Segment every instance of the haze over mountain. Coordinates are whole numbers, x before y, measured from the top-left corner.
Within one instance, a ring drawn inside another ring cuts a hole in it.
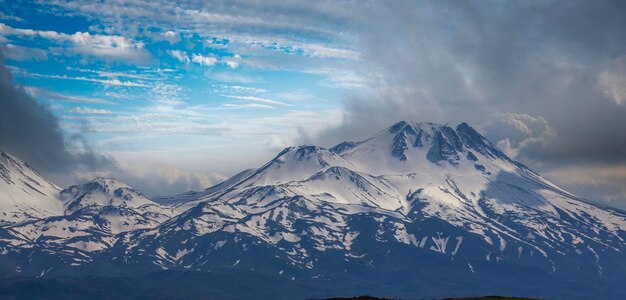
[[[524,165],[513,160],[468,124],[451,125],[401,121],[362,141],[341,143],[328,149],[311,145],[286,148],[261,167],[244,171],[220,184],[200,192],[192,192],[150,200],[118,180],[102,178],[61,190],[40,176],[25,163],[7,154],[2,154],[3,188],[10,196],[1,198],[1,205],[16,212],[6,215],[0,233],[0,269],[5,276],[21,275],[54,278],[92,274],[141,278],[188,272],[194,276],[217,276],[232,281],[242,277],[249,291],[271,290],[276,298],[316,298],[344,293],[365,293],[402,298],[460,296],[471,294],[511,294],[554,299],[619,298],[626,296],[621,288],[622,275],[626,272],[626,212],[584,200],[558,187]],[[251,296],[233,286],[220,285],[218,281],[204,282],[204,288],[216,295],[238,298]],[[278,288],[287,284],[291,289]]]

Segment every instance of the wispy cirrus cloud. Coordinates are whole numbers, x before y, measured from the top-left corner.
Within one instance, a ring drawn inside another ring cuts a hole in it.
[[[96,104],[112,105],[116,103],[114,102],[102,99],[80,96],[68,95],[57,93],[46,89],[29,86],[24,87],[25,91],[35,98],[46,98],[46,99],[62,101],[77,103]]]
[[[114,114],[114,112],[110,110],[101,109],[97,109],[82,107],[75,107],[70,110],[70,112],[81,114],[86,114],[105,115]]]
[[[222,94],[226,93],[247,94],[256,94],[265,93],[269,91],[266,89],[252,87],[246,86],[235,85],[219,84],[213,90],[214,92]]]
[[[253,108],[270,109],[274,109],[274,107],[270,105],[259,104],[257,103],[239,104],[227,103],[222,105],[223,107],[232,108]]]
[[[253,96],[228,95],[223,95],[221,96],[233,99],[249,101],[256,102],[264,104],[279,106],[293,106],[290,104],[288,104],[280,101],[264,98]]]
[[[206,72],[206,76],[211,79],[220,82],[240,84],[244,84],[261,83],[265,81],[261,77],[242,74],[230,72]]]

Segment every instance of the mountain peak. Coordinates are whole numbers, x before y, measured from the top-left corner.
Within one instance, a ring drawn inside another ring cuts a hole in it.
[[[396,174],[406,172],[414,172],[419,169],[427,168],[430,164],[454,166],[466,165],[477,170],[482,170],[486,161],[494,162],[500,160],[507,164],[524,169],[528,169],[511,159],[466,122],[453,126],[447,123],[441,124],[429,122],[416,122],[403,120],[394,124],[370,138],[359,142],[344,142],[332,147],[330,151],[350,161],[357,161],[358,165],[375,174]],[[489,174],[485,170],[483,174]]]
[[[138,207],[147,204],[155,204],[140,193],[119,180],[114,178],[98,177],[86,183],[72,186],[61,191],[61,198],[65,200],[66,213],[75,211],[88,206],[107,206],[111,205],[118,206],[127,206]]]
[[[11,159],[16,160],[16,158],[15,158],[11,155],[5,152],[0,150],[0,157],[2,157],[2,159]]]
[[[428,129],[435,131],[439,130],[442,128],[450,128],[449,124],[445,123],[446,124],[441,124],[430,122],[418,122],[408,121],[402,120],[389,127],[388,127],[387,131],[392,134],[396,134],[404,132],[411,133],[415,134],[421,130]]]
[[[105,177],[97,177],[87,183],[88,184],[95,184],[100,186],[108,190],[114,191],[120,188],[130,188],[130,187],[117,178]]]

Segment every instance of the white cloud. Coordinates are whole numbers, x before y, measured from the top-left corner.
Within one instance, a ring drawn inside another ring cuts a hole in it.
[[[514,158],[528,147],[544,146],[550,143],[553,139],[557,138],[557,134],[554,128],[541,116],[534,116],[526,114],[508,113],[499,113],[492,116],[483,126],[488,138],[496,143],[498,147],[508,155]]]
[[[204,56],[200,54],[194,54],[190,57],[184,52],[177,50],[168,50],[168,53],[177,60],[182,63],[189,64],[193,62],[199,65],[209,67],[215,65],[218,61],[216,57],[210,56]]]
[[[239,67],[239,63],[235,61],[227,60],[225,60],[226,66],[227,64],[230,68],[235,69]]]
[[[102,79],[85,77],[83,76],[73,77],[65,75],[53,75],[34,73],[27,73],[28,75],[36,77],[48,78],[59,79],[73,80],[90,82],[102,84],[106,86],[113,86],[136,87],[150,87],[149,85],[137,82],[131,81],[122,81],[118,79]]]
[[[286,103],[275,100],[253,96],[249,96],[229,95],[221,95],[228,98],[257,102],[265,104],[283,106],[290,106],[292,105]]]
[[[191,61],[200,65],[209,67],[214,65],[217,63],[217,59],[215,57],[211,56],[204,56],[197,54],[193,54],[192,57]]]
[[[140,72],[134,71],[123,72],[119,71],[112,71],[108,69],[107,70],[87,69],[71,67],[66,67],[67,70],[76,71],[83,73],[90,73],[95,74],[100,77],[109,78],[126,78],[131,79],[150,80],[154,80],[163,79],[163,73],[167,73],[167,70],[158,68],[152,69],[145,69]]]
[[[162,37],[166,40],[171,44],[172,44],[176,43],[180,41],[180,35],[173,31],[169,30],[163,33],[162,32]]]
[[[112,35],[91,34],[87,32],[77,32],[73,34],[67,34],[54,31],[49,31],[13,28],[0,22],[0,35],[9,36],[38,37],[50,40],[63,45],[68,43],[70,52],[90,56],[108,59],[126,60],[136,62],[145,60],[149,56],[148,52],[144,50],[144,44],[140,42],[134,42],[122,36]]]
[[[240,55],[239,54],[235,54],[234,56],[227,58],[222,59],[222,62],[232,69],[237,69],[242,61],[242,59]]]
[[[80,129],[85,132],[104,133],[117,133],[127,135],[143,135],[147,134],[159,136],[174,136],[187,135],[210,136],[218,136],[223,134],[223,132],[228,131],[223,125],[208,122],[206,117],[197,116],[190,112],[183,110],[165,107],[154,107],[154,111],[123,115],[82,116],[80,119],[85,123],[80,125]]]
[[[224,106],[222,107],[235,108],[255,108],[270,109],[274,109],[274,107],[273,106],[255,103],[241,104],[237,104],[227,103],[222,105]]]
[[[164,110],[166,108],[169,109],[172,107],[181,105],[185,103],[182,99],[180,95],[182,88],[175,84],[171,84],[159,82],[153,86],[151,90],[152,96],[153,101],[159,105],[161,105]]]
[[[250,87],[245,86],[233,85],[219,84],[213,91],[217,93],[227,93],[248,94],[257,94],[266,93],[267,91],[266,89]]]
[[[0,19],[2,20],[6,20],[18,22],[22,22],[25,21],[21,18],[16,16],[8,15],[0,11]]]
[[[81,114],[89,114],[102,115],[113,114],[113,112],[109,110],[101,109],[97,109],[82,107],[75,107],[70,110],[71,112]]]
[[[279,51],[289,54],[296,54],[310,57],[329,58],[333,59],[356,60],[360,59],[361,53],[355,50],[349,49],[313,42],[304,42],[278,36],[265,36],[241,34],[227,34],[229,35],[219,36],[221,38],[227,39],[232,43],[258,47],[275,51]]]
[[[168,50],[168,53],[173,57],[179,61],[179,62],[188,64],[191,61],[187,54],[181,51],[177,50]]]
[[[209,78],[221,82],[232,83],[243,84],[247,84],[263,82],[262,78],[250,76],[242,74],[233,73],[225,72],[207,72],[206,75]]]

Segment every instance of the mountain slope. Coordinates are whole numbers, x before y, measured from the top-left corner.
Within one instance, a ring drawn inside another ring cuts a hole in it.
[[[26,163],[4,152],[0,152],[0,223],[11,223],[34,219],[49,216],[56,215],[62,212],[62,202],[59,200],[58,195],[60,188],[47,180],[34,170]]]
[[[215,193],[231,187],[255,172],[257,169],[247,169],[237,174],[214,186],[208,188],[202,191],[197,192],[191,191],[183,194],[172,196],[165,196],[154,199],[154,201],[160,204],[165,205],[175,206],[182,210],[189,208],[206,199],[210,199]]]

